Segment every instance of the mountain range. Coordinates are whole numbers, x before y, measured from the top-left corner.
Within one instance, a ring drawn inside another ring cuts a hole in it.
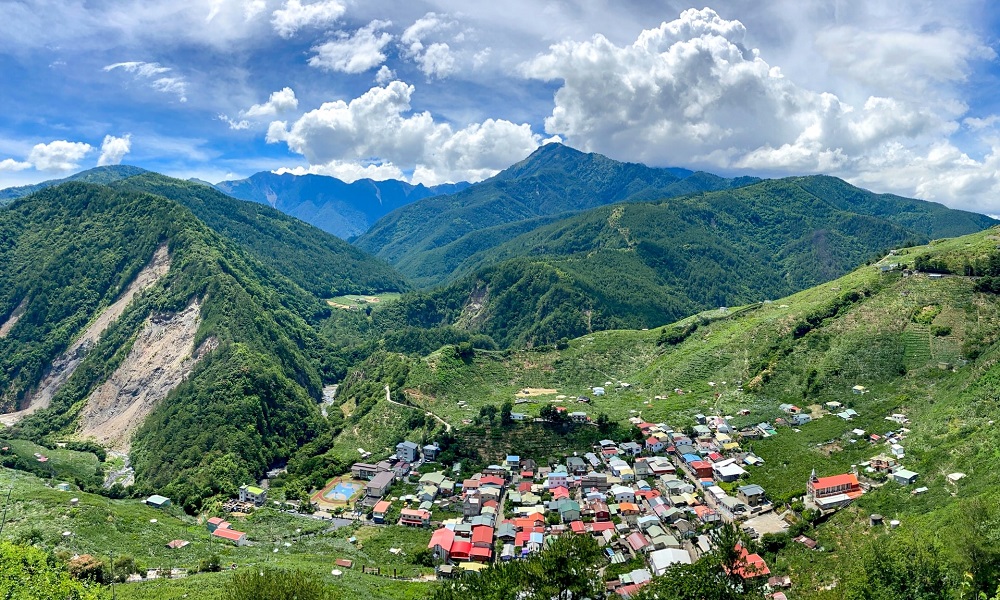
[[[216,188],[238,199],[266,204],[341,238],[348,239],[364,233],[379,219],[391,211],[410,203],[434,195],[455,193],[468,187],[468,183],[445,184],[429,187],[420,184],[414,185],[398,180],[374,181],[368,178],[347,183],[330,176],[282,174],[260,172],[246,179],[226,181],[215,184]]]

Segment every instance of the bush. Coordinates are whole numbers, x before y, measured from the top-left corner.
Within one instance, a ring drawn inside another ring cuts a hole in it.
[[[335,597],[318,578],[301,571],[286,571],[269,568],[260,569],[250,568],[236,573],[226,587],[222,596],[223,600],[331,600]]]

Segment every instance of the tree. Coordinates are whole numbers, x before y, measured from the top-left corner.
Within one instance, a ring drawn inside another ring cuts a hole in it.
[[[32,547],[15,545],[8,542],[0,542],[0,598],[31,598],[35,600],[106,600],[110,597],[102,588],[72,579],[65,565],[57,562],[51,555],[40,549]]]
[[[512,401],[506,399],[501,406],[500,413],[500,421],[501,425],[506,426],[513,424],[513,420],[511,415],[513,411],[514,406]]]

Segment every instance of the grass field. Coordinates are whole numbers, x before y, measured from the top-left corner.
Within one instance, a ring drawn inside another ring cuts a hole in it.
[[[373,295],[344,295],[328,299],[327,303],[334,308],[349,309],[354,310],[368,306],[375,305],[398,299],[401,294],[394,292],[387,292]]]
[[[304,570],[352,593],[378,599],[394,600],[424,597],[432,583],[397,581],[360,572],[360,566],[381,567],[383,574],[396,569],[400,577],[415,578],[431,574],[432,570],[413,564],[410,557],[430,540],[430,531],[400,527],[347,527],[331,531],[328,522],[267,509],[259,510],[247,518],[230,517],[234,529],[247,532],[250,545],[239,548],[212,538],[203,524],[174,507],[155,509],[137,500],[113,500],[77,491],[64,492],[48,487],[45,481],[27,473],[0,469],[0,490],[13,489],[2,534],[5,538],[31,542],[46,548],[107,558],[111,554],[132,556],[143,569],[180,568],[195,574],[201,562],[217,555],[222,565],[237,564],[239,568],[267,565]],[[121,598],[187,598],[195,600],[215,600],[229,573],[205,573],[168,581],[151,581],[117,586],[116,595]],[[356,569],[348,570],[338,579],[329,574],[337,557],[355,560]],[[175,550],[165,547],[173,539],[189,540],[189,546]],[[402,554],[389,553],[389,548],[401,548]],[[73,497],[79,500],[75,506],[70,502]],[[354,535],[356,544],[347,540]]]

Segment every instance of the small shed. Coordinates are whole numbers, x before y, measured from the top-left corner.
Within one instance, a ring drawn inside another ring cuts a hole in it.
[[[918,473],[905,469],[898,469],[893,474],[893,479],[902,485],[908,485],[914,483],[918,477]]]
[[[148,505],[158,508],[162,508],[170,506],[171,502],[169,498],[159,495],[154,494],[146,499],[145,502]]]

